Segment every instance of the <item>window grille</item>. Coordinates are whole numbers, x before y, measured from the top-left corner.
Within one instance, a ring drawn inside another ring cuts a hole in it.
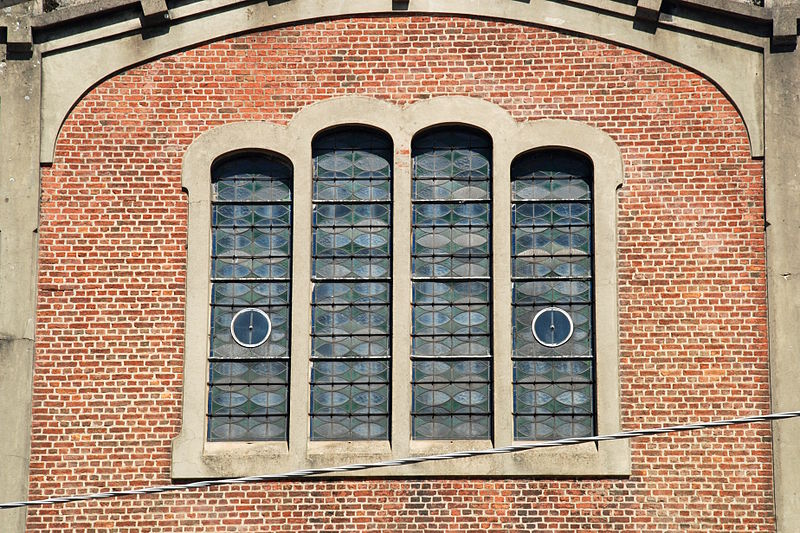
[[[594,430],[594,375],[592,221],[592,166],[589,160],[577,153],[559,149],[535,151],[521,156],[512,163],[512,258],[514,433],[516,440],[542,440],[592,435]]]
[[[491,435],[491,262],[490,219],[491,139],[483,133],[466,127],[444,127],[417,134],[412,143],[413,175],[412,212],[412,438],[417,439],[489,439]]]
[[[312,440],[385,440],[389,438],[391,347],[391,296],[392,144],[390,138],[380,132],[358,128],[343,128],[321,134],[312,142],[313,160],[312,282],[312,333],[310,418]]]
[[[209,356],[208,439],[212,441],[287,440],[288,410],[292,192],[290,167],[282,162],[260,153],[231,157],[212,168],[212,227],[210,352]]]

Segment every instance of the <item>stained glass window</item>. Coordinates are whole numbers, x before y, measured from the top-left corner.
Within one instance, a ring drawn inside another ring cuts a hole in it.
[[[342,128],[319,135],[313,142],[313,193],[312,280],[311,427],[311,440],[384,440],[389,438],[390,358],[392,147],[391,139],[377,131],[358,128]]]
[[[416,135],[412,144],[413,173],[412,304],[412,433],[414,439],[488,439],[491,435],[491,369],[490,214],[491,139],[483,133],[466,127],[442,127]]]
[[[516,439],[543,440],[592,435],[594,430],[594,377],[592,255],[592,166],[590,161],[579,154],[565,150],[552,149],[529,153],[519,157],[512,163],[512,257],[514,433]]]
[[[288,419],[290,275],[292,202],[291,169],[283,161],[260,154],[248,154],[227,159],[212,168],[212,187],[211,330],[209,363],[208,440],[286,440]]]

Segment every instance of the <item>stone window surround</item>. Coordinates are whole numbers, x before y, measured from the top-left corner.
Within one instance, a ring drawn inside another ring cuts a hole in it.
[[[604,131],[570,120],[515,121],[503,108],[483,100],[467,97],[437,97],[402,107],[368,97],[341,97],[315,103],[299,111],[287,126],[258,121],[234,123],[217,127],[198,136],[184,154],[181,183],[188,193],[188,242],[182,432],[172,442],[172,479],[194,479],[278,473],[299,469],[378,461],[461,450],[499,447],[513,444],[511,329],[511,190],[510,171],[513,158],[534,149],[553,147],[569,148],[585,154],[594,164],[595,309],[596,350],[597,427],[600,435],[620,431],[616,251],[617,191],[622,184],[623,168],[620,150]],[[308,437],[311,268],[310,246],[293,245],[289,437],[287,442],[206,442],[208,328],[210,323],[211,165],[218,159],[236,152],[259,151],[288,158],[293,168],[293,242],[309,244],[311,236],[312,137],[323,130],[343,124],[381,129],[392,138],[394,148],[393,191],[393,256],[391,441],[311,442]],[[462,124],[485,130],[493,141],[492,260],[494,370],[493,389],[493,439],[484,441],[415,441],[410,438],[411,367],[410,352],[411,308],[410,236],[411,220],[411,138],[431,125]],[[385,468],[340,474],[335,477],[469,476],[473,477],[552,476],[589,477],[622,476],[630,475],[630,448],[626,440]]]

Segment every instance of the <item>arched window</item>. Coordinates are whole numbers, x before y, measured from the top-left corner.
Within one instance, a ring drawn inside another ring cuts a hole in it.
[[[310,410],[311,440],[386,440],[389,436],[390,401],[391,296],[392,142],[388,136],[378,131],[347,126],[319,134],[313,141],[312,302],[312,332]]]
[[[286,440],[288,420],[289,350],[292,198],[291,168],[281,160],[263,154],[251,153],[227,158],[212,167],[211,321],[209,367],[208,440]]]
[[[547,149],[524,154],[512,162],[512,232],[514,433],[515,439],[540,440],[591,435],[594,429],[594,374],[593,298],[592,162],[578,153],[562,149]]]
[[[490,202],[491,196],[491,139],[481,131],[461,126],[429,129],[413,138],[412,243],[412,438],[417,439],[487,439],[491,437],[491,282]]]
[[[337,99],[312,105],[284,126],[258,121],[230,124],[205,132],[187,148],[181,178],[189,198],[183,429],[173,442],[172,476],[176,479],[233,477],[333,464],[349,464],[508,445],[514,442],[620,431],[618,356],[616,200],[624,175],[619,148],[606,133],[574,121],[539,120],[521,124],[489,103],[447,98],[400,108],[359,96],[345,104]],[[630,455],[627,440],[574,446],[551,453],[481,456],[455,462],[397,466],[390,475],[474,476],[477,471],[498,475],[564,476],[629,475]]]

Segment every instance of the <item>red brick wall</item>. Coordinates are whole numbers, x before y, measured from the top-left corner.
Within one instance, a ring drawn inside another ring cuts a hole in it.
[[[625,182],[619,202],[620,365],[622,421],[626,429],[703,419],[746,415],[768,410],[762,168],[749,157],[746,131],[734,108],[710,82],[695,74],[646,55],[600,42],[521,25],[459,18],[399,17],[326,21],[233,38],[169,56],[118,75],[95,88],[75,108],[60,133],[54,166],[42,172],[41,244],[30,497],[169,483],[170,441],[178,432],[180,421],[187,205],[180,187],[180,161],[187,146],[202,132],[228,122],[257,119],[285,123],[306,104],[339,95],[367,95],[401,104],[439,95],[469,95],[497,103],[518,119],[566,118],[590,124],[611,134],[625,157]],[[197,490],[184,493],[32,508],[28,520],[29,531],[62,528],[85,531],[393,530],[398,531],[616,530],[621,531],[771,531],[772,521],[770,432],[764,424],[632,441],[633,476],[620,480],[482,480],[297,482]]]

